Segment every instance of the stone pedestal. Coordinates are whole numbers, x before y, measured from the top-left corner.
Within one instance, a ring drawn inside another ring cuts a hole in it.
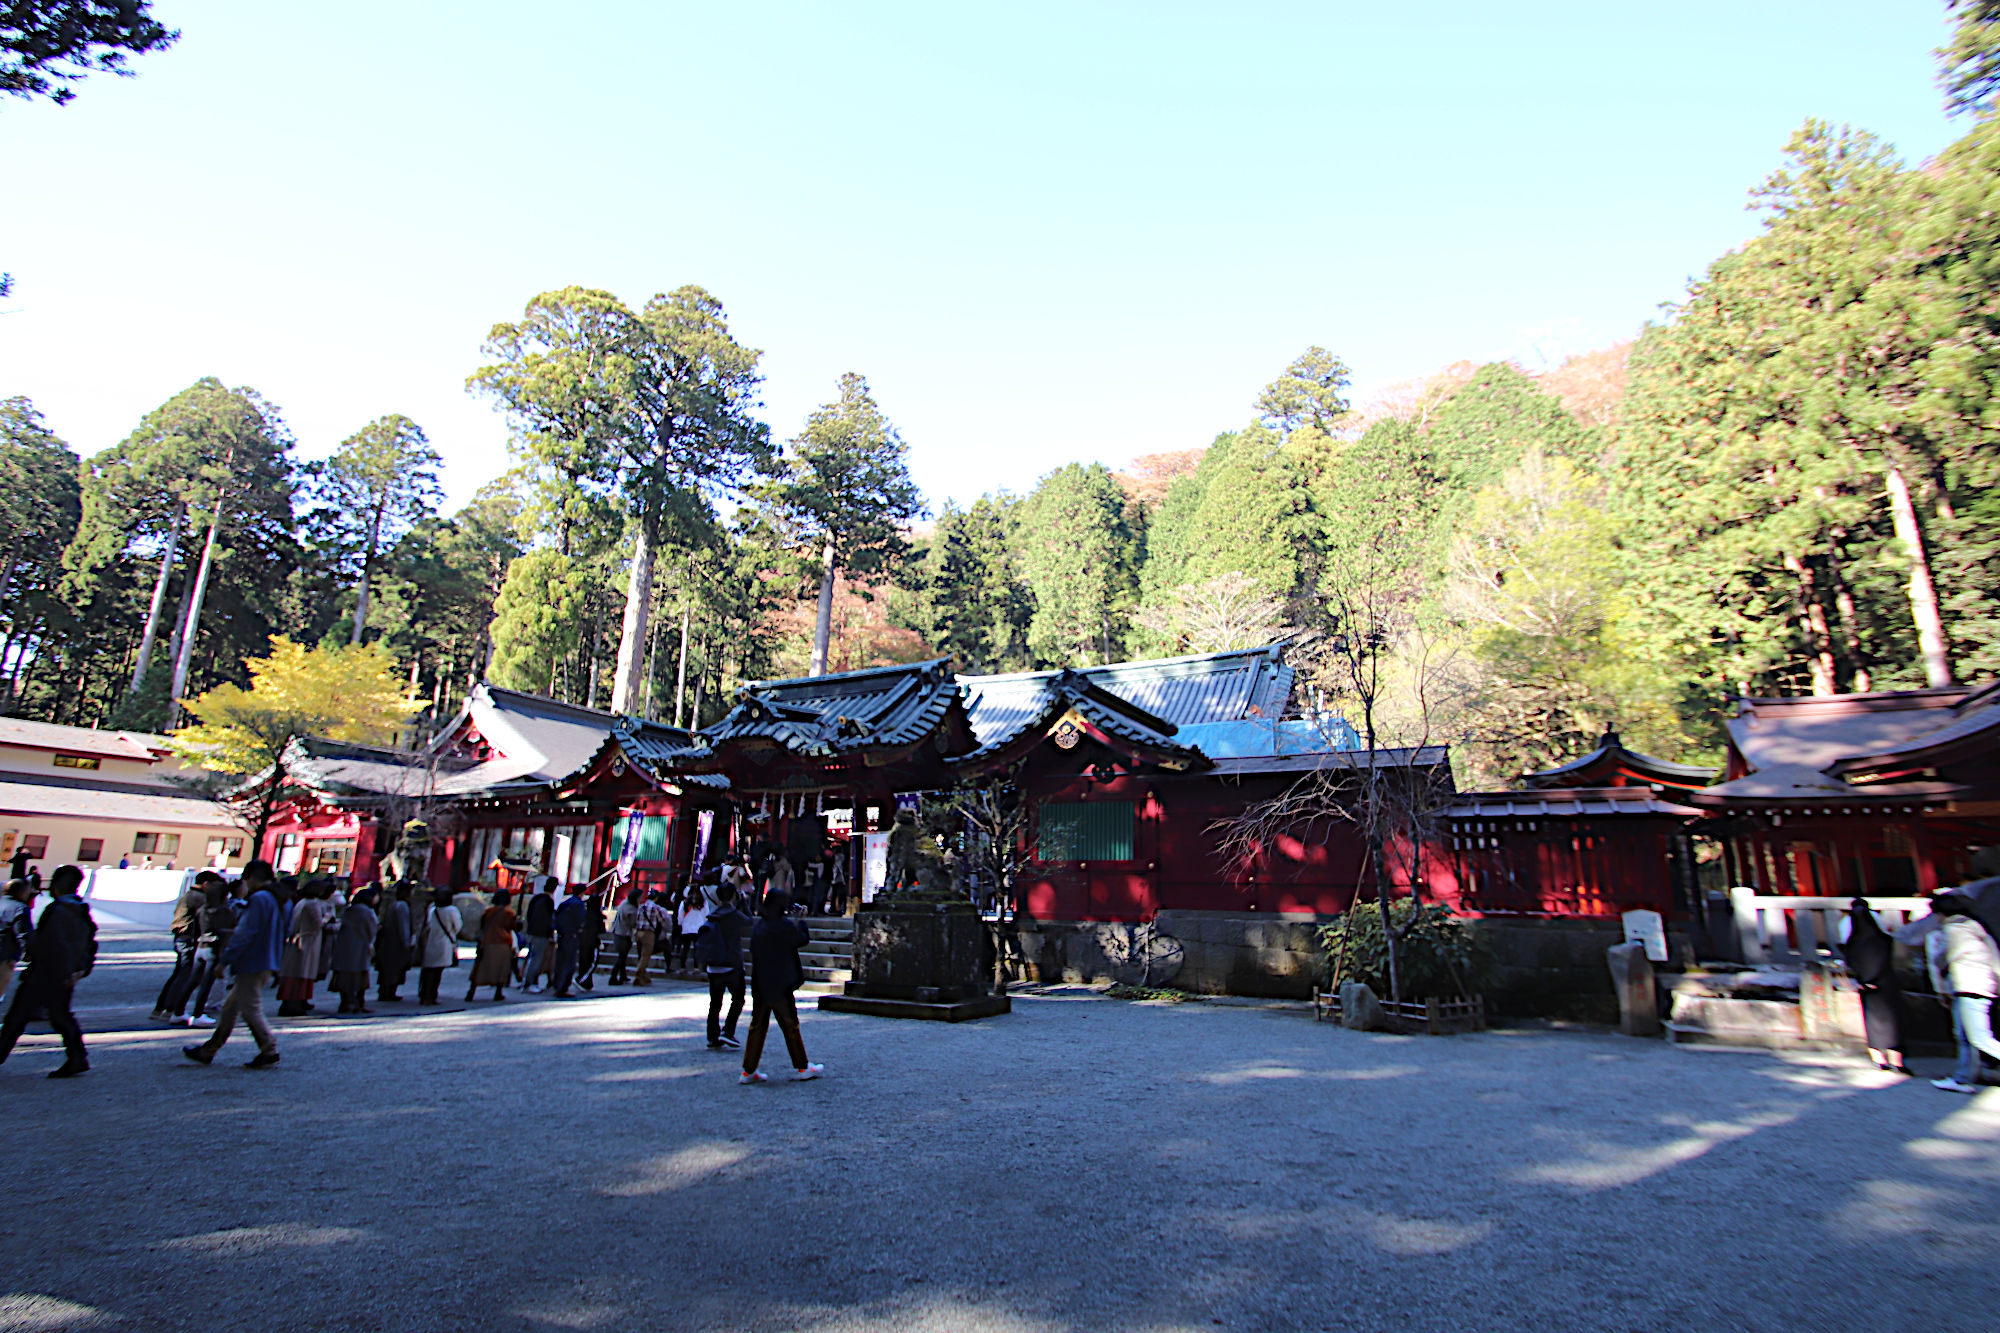
[[[1006,995],[994,993],[992,985],[992,948],[985,922],[968,901],[916,902],[890,899],[863,906],[855,917],[852,975],[841,996],[823,996],[818,1003],[822,1010],[957,1021],[1009,1012],[1012,1005]]]
[[[1658,1036],[1662,1031],[1653,969],[1642,943],[1623,943],[1607,948],[1607,959],[1619,1005],[1621,1032],[1633,1036]]]

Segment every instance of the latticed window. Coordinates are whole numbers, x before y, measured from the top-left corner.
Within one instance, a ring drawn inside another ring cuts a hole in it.
[[[1136,806],[1130,802],[1043,802],[1040,807],[1040,832],[1036,858],[1043,862],[1078,861],[1120,861],[1133,859]]]

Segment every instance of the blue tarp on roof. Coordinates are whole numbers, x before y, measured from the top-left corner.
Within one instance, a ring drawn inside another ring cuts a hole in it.
[[[1212,760],[1318,754],[1359,750],[1362,746],[1352,726],[1342,717],[1330,715],[1317,719],[1276,720],[1259,718],[1183,725],[1176,734],[1175,740],[1194,746]]]

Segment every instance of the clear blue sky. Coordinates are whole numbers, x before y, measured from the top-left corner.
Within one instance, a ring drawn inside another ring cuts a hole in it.
[[[1245,420],[1255,392],[1310,342],[1344,356],[1363,392],[1460,359],[1555,357],[1628,337],[1714,258],[1755,230],[1743,198],[1807,116],[1866,126],[1918,159],[1949,143],[1928,54],[1946,33],[1940,0],[1696,0],[1668,7],[1594,3],[1041,4],[320,2],[157,0],[183,42],[136,62],[136,80],[89,79],[73,105],[0,104],[0,264],[18,284],[0,319],[0,395],[24,393],[86,454],[122,439],[145,411],[204,374],[255,387],[281,406],[310,457],[387,411],[415,417],[443,451],[454,503],[507,467],[503,422],[462,389],[486,330],[542,290],[576,282],[632,301],[692,281],[721,297],[742,340],[765,350],[767,419],[786,438],[847,369],[864,373],[912,446],[913,471],[932,501],[1031,483],[1060,463],[1196,446]]]

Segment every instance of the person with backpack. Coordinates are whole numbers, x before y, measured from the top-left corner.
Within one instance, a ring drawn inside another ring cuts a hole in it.
[[[170,931],[175,957],[174,966],[158,994],[150,1020],[169,1023],[184,1005],[187,991],[192,987],[200,948],[199,913],[206,904],[206,890],[209,881],[221,879],[213,870],[204,870],[197,874],[182,893],[176,904],[170,923]]]
[[[707,976],[710,994],[707,1022],[707,1042],[709,1050],[741,1049],[734,1035],[743,1006],[745,982],[742,957],[743,929],[749,918],[735,907],[736,890],[726,883],[717,888],[697,937],[697,959]],[[725,1024],[718,1024],[724,992],[732,999]]]
[[[653,983],[648,969],[660,938],[671,930],[671,919],[658,900],[658,894],[634,889],[639,898],[633,920],[634,932],[638,947],[638,959],[632,983],[637,986],[648,986]]]
[[[229,968],[234,980],[218,1014],[215,1028],[204,1043],[181,1048],[186,1059],[208,1066],[227,1040],[239,1018],[249,1027],[259,1051],[244,1067],[258,1069],[274,1066],[280,1059],[272,1029],[263,1012],[263,993],[281,964],[287,933],[286,916],[272,883],[272,867],[262,859],[247,862],[239,882],[249,890],[248,901],[219,957]]]
[[[48,1076],[52,1078],[71,1078],[89,1070],[86,1048],[71,1006],[74,986],[93,969],[97,949],[95,923],[78,894],[84,875],[75,865],[62,865],[49,877],[50,900],[30,938],[27,964],[0,1029],[0,1063],[10,1054],[29,1020],[38,1010],[63,1041],[65,1062]]]
[[[418,931],[416,955],[419,966],[419,1005],[435,1005],[440,1003],[439,992],[443,970],[458,965],[458,944],[463,925],[462,915],[453,902],[453,892],[441,887],[433,893]]]
[[[795,995],[804,978],[798,952],[811,940],[808,929],[789,916],[793,899],[782,890],[768,888],[760,904],[759,916],[750,936],[753,1004],[740,1081],[745,1086],[769,1081],[758,1069],[768,1029],[774,1018],[780,1029],[794,1068],[793,1081],[805,1081],[821,1077],[825,1066],[809,1062],[801,1031]]]

